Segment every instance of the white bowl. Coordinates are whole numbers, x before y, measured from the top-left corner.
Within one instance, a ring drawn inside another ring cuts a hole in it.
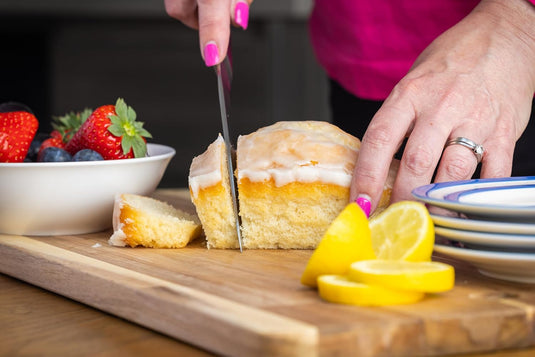
[[[0,233],[20,235],[56,235],[89,233],[101,231],[111,227],[114,198],[118,193],[131,193],[143,195],[151,194],[157,187],[171,159],[175,154],[175,150],[167,146],[155,144],[147,144],[148,156],[143,158],[116,160],[78,162],[38,163],[0,163]]]

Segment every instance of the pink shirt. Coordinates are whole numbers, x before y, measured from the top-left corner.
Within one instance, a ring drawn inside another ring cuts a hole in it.
[[[478,4],[478,0],[316,0],[310,20],[310,30],[313,46],[320,64],[325,68],[329,77],[335,80],[348,91],[361,98],[376,100],[384,100],[398,81],[406,74],[417,57],[436,37],[466,16]]]

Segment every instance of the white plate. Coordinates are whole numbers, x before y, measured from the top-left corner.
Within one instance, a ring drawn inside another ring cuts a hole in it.
[[[469,231],[446,228],[437,226],[435,229],[436,234],[449,239],[466,243],[482,246],[502,247],[504,249],[535,249],[535,235],[521,235],[507,234],[483,232]]]
[[[451,217],[430,213],[431,217],[435,225],[462,230],[497,233],[520,234],[535,235],[535,224],[523,223],[488,221],[476,220],[467,218],[455,217]]]
[[[436,244],[433,251],[440,253],[471,263],[478,269],[481,274],[498,279],[516,282],[535,284],[535,254],[525,253],[496,252],[453,247]]]
[[[531,185],[535,184],[535,176],[528,177],[501,178],[487,179],[479,179],[431,184],[419,187],[413,190],[412,193],[415,198],[432,205],[467,214],[472,217],[495,220],[506,221],[514,221],[531,222],[535,223],[535,201],[528,205],[524,202],[518,206],[514,201],[507,205],[503,205],[503,198],[498,202],[492,202],[491,190],[498,190],[503,192],[504,187],[517,186],[515,189],[520,190],[519,186],[525,185],[527,189],[531,189]],[[479,197],[490,197],[482,202],[462,202],[445,198],[446,196],[453,197],[453,194],[461,195],[461,193],[478,189],[486,189],[486,193]]]
[[[531,184],[517,185],[510,186],[490,187],[464,190],[443,196],[445,201],[454,201],[467,204],[473,204],[486,205],[490,203],[497,205],[516,207],[535,207],[535,183]]]

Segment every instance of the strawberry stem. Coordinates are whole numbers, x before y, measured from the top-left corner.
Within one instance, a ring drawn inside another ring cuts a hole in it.
[[[128,154],[132,149],[134,153],[134,157],[142,157],[146,156],[146,142],[144,138],[152,138],[152,136],[147,130],[143,128],[143,122],[136,121],[137,116],[133,108],[127,105],[122,98],[119,98],[115,105],[115,109],[116,115],[110,115],[109,118],[112,124],[108,128],[109,132],[114,135],[121,138],[121,145],[124,155]]]

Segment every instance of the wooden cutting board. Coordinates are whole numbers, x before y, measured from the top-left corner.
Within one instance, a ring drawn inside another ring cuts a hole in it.
[[[247,250],[242,253],[234,250],[208,250],[201,238],[184,249],[168,250],[111,247],[106,243],[112,231],[75,236],[29,237],[0,235],[0,272],[7,274],[219,354],[237,356],[315,356],[416,356],[488,351],[531,346],[535,344],[535,286],[504,282],[482,276],[469,265],[439,255],[433,259],[454,264],[456,271],[456,286],[451,292],[430,296],[413,305],[371,308],[332,304],[321,301],[316,291],[300,285],[300,276],[312,251],[285,251]],[[184,209],[194,212],[187,190],[160,190],[154,195]]]

